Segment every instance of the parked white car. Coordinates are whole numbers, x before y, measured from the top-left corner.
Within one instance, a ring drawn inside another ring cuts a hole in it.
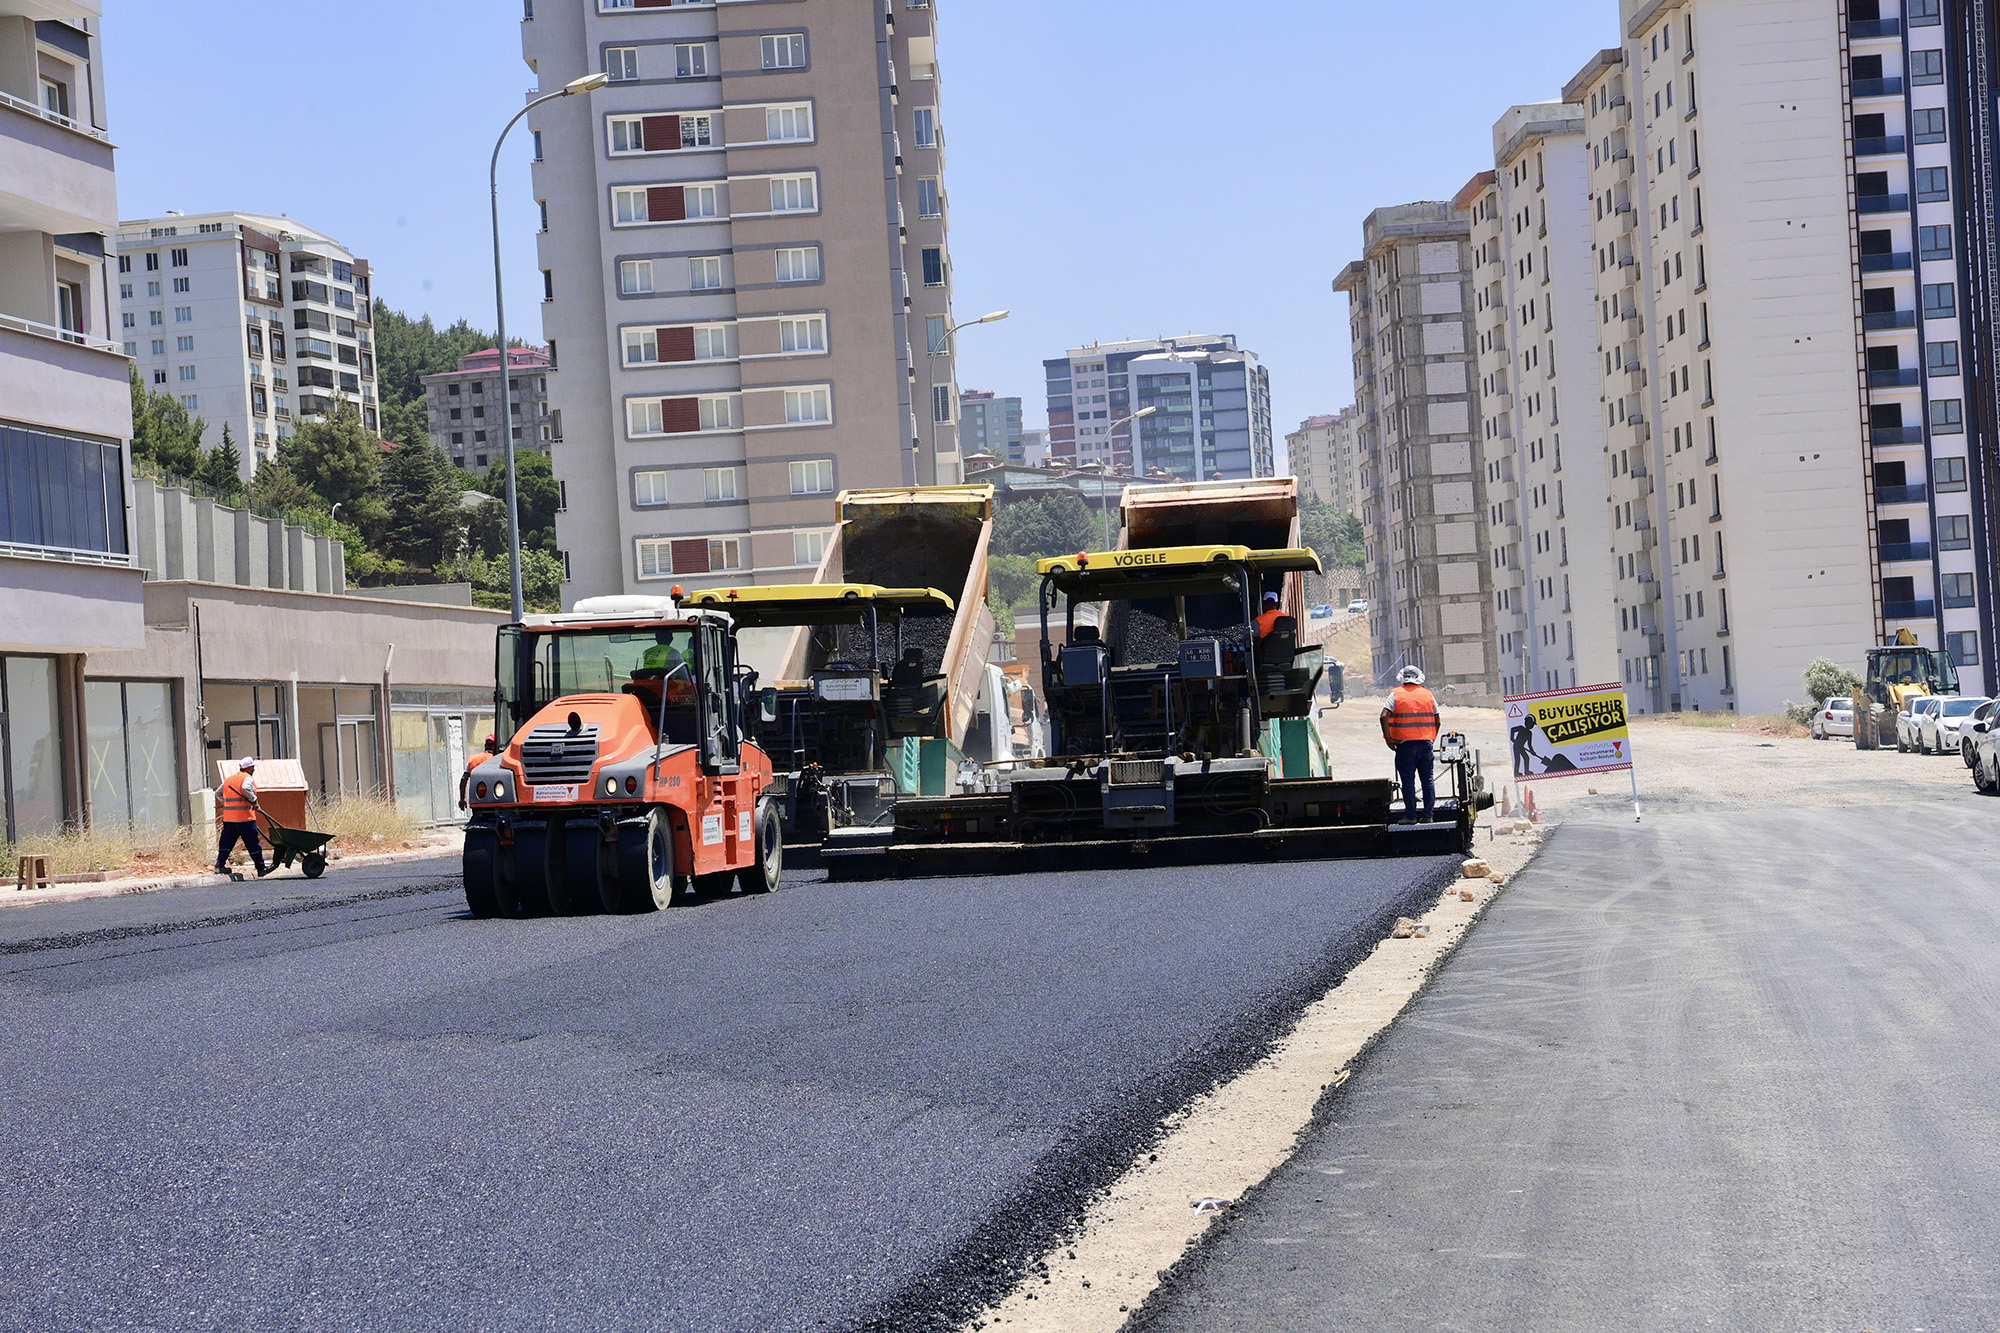
[[[1941,696],[1925,695],[1911,700],[1908,708],[1897,713],[1896,732],[1897,751],[1906,753],[1920,748],[1920,729],[1924,717],[1935,712],[1941,701]]]
[[[1983,696],[1942,697],[1938,707],[1921,719],[1917,731],[1919,752],[1941,754],[1960,751],[1959,740],[1962,726],[1971,719],[1976,710],[1990,700]]]
[[[1853,714],[1851,697],[1833,697],[1826,700],[1816,714],[1811,725],[1811,734],[1814,739],[1825,740],[1832,736],[1853,737]]]
[[[1367,599],[1363,598],[1352,599],[1348,605],[1347,610],[1350,614],[1365,613],[1368,609]]]
[[[1985,719],[1970,720],[1962,729],[1971,747],[1971,767],[1974,786],[1983,793],[1992,794],[2000,793],[2000,755],[1996,755],[1996,741],[1995,728],[2000,726],[2000,709]]]

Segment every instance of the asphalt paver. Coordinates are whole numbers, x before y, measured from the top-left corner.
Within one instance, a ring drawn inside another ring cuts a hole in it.
[[[1990,806],[1967,805],[1689,814],[1565,825],[1474,928],[1450,963],[1327,1101],[1296,1156],[1243,1201],[1171,1275],[1134,1322],[1147,1333],[1344,1330],[1627,1329],[1938,1330],[1994,1327],[2000,1304],[2000,1136],[1992,1131],[2000,1093],[2000,904],[1991,869],[2000,845]]]
[[[1253,1059],[1379,939],[1395,916],[1423,909],[1456,870],[1453,858],[829,885],[805,874],[774,896],[724,898],[645,916],[475,922],[464,914],[451,861],[422,862],[0,914],[0,1161],[0,1329],[802,1330],[943,1328],[997,1291],[1143,1149],[1164,1116]]]

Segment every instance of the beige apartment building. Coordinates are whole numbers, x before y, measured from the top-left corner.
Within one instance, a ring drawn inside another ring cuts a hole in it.
[[[1453,200],[1471,228],[1477,363],[1491,571],[1502,687],[1511,695],[1619,680],[1606,496],[1607,455],[1600,399],[1603,384],[1582,111],[1572,103],[1554,102],[1511,107],[1493,126],[1495,169],[1476,175]]]
[[[602,69],[612,81],[597,93],[554,102],[533,114],[535,191],[543,210],[544,329],[552,363],[549,406],[565,427],[553,459],[568,500],[557,529],[568,567],[565,601],[597,593],[809,576],[822,560],[840,489],[959,480],[960,473],[935,8],[908,0],[773,0],[758,4],[635,4],[630,0],[537,0],[523,24],[523,54],[545,90]]]
[[[1359,463],[1357,445],[1359,418],[1357,409],[1351,405],[1338,413],[1308,417],[1286,439],[1290,472],[1298,480],[1302,501],[1328,505],[1359,518]]]
[[[1500,697],[1485,498],[1485,464],[1479,444],[1467,219],[1448,202],[1430,201],[1377,209],[1364,222],[1364,257],[1344,267],[1333,287],[1349,296],[1361,474],[1361,509],[1367,545],[1374,660],[1378,681],[1389,681],[1406,664],[1424,669],[1433,688],[1461,703],[1495,704]]]

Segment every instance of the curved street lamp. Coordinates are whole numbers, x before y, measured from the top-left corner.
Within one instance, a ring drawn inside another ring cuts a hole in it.
[[[937,419],[935,395],[935,357],[951,347],[953,337],[960,329],[1004,320],[1010,316],[1011,310],[1002,309],[950,327],[939,341],[938,346],[929,349],[927,362],[932,395],[931,412],[931,441],[933,484],[937,482]],[[914,458],[912,464],[912,485],[922,485],[922,480]]]
[[[1108,520],[1108,509],[1104,487],[1104,476],[1100,470],[1099,477],[1099,491],[1100,525],[1104,545],[1103,549],[1110,550],[1110,538]],[[1107,428],[1107,447],[1117,427],[1153,414],[1159,410],[1157,406],[1148,406],[1111,422]]]
[[[531,100],[507,122],[496,141],[489,167],[497,321],[496,338],[500,366],[504,454],[506,474],[505,500],[507,512],[512,618],[519,623],[525,616],[515,461],[514,419],[504,305],[497,178],[498,156],[510,130],[529,112],[550,101],[602,88],[609,80],[608,73],[600,72],[576,78],[558,91]]]

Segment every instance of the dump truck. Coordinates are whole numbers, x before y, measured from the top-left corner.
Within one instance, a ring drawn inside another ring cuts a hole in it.
[[[498,631],[496,721],[504,747],[471,770],[462,869],[467,905],[475,917],[654,911],[735,885],[752,894],[778,889],[783,869],[783,843],[769,757],[743,734],[751,699],[730,616],[668,597],[614,596],[582,600],[567,614],[529,617]]]
[[[1867,650],[1865,677],[1852,693],[1855,748],[1872,749],[1897,745],[1897,716],[1912,700],[1929,695],[1958,695],[1960,691],[1955,662],[1947,650],[1920,647],[1913,632],[1904,627],[1889,644]]]
[[[1272,723],[1308,728],[1320,656],[1277,628],[1260,635],[1255,617],[1264,597],[1320,567],[1312,550],[1215,543],[1121,549],[1040,560],[1044,696],[1051,726],[1050,760],[1008,772],[991,792],[899,801],[889,828],[841,830],[828,838],[823,854],[834,879],[1075,867],[1082,864],[1147,865],[1469,850],[1475,813],[1491,804],[1473,756],[1461,742],[1439,747],[1448,770],[1438,823],[1391,828],[1392,780],[1337,778],[1270,742]]]
[[[690,596],[687,603],[728,613],[740,633],[774,629],[795,630],[775,681],[750,681],[758,706],[746,716],[750,737],[773,763],[775,776],[770,795],[777,804],[786,844],[795,849],[819,844],[829,829],[877,822],[900,793],[901,747],[946,735],[947,675],[933,670],[925,649],[938,635],[904,637],[905,626],[920,623],[927,629],[956,610],[954,598],[935,588],[886,588],[871,584],[817,583],[705,589]]]

